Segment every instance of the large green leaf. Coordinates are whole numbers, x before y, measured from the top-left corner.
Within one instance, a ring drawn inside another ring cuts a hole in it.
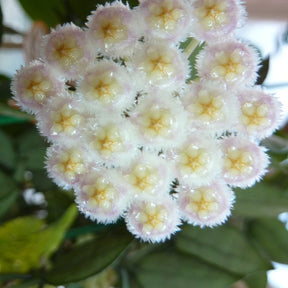
[[[249,232],[252,238],[259,249],[267,258],[277,262],[284,263],[288,263],[288,232],[285,226],[285,224],[276,219],[259,219],[252,221],[249,225]]]
[[[205,288],[209,287],[218,288],[230,287],[228,286],[238,278],[214,266],[212,266],[198,259],[186,254],[181,253],[171,248],[163,251],[156,251],[146,256],[133,266],[133,272],[140,283],[142,287],[153,288],[165,287],[166,288],[185,288],[190,287]]]
[[[248,275],[243,279],[246,283],[248,286],[248,288],[266,288],[267,286],[267,271],[262,271],[254,273]]]
[[[123,227],[113,227],[115,228],[94,240],[80,244],[63,254],[59,255],[55,261],[52,269],[42,276],[47,282],[56,285],[61,285],[66,283],[79,281],[100,272],[114,262],[125,249],[132,240],[133,238],[131,234]]]
[[[261,217],[266,216],[273,217],[277,217],[280,213],[288,211],[288,189],[284,189],[279,187],[275,185],[269,184],[266,182],[261,182],[246,190],[236,189],[236,201],[233,213],[234,214],[240,215],[248,217]]]
[[[247,276],[233,284],[230,288],[266,288],[267,286],[267,271],[259,271],[259,272],[248,274]]]
[[[46,150],[46,144],[44,138],[39,135],[38,130],[37,132],[35,128],[24,133],[17,139],[19,147],[19,153],[21,158],[24,161],[26,169],[31,170],[45,169],[44,168],[44,161]]]
[[[5,167],[12,168],[15,166],[15,162],[16,156],[15,151],[13,147],[13,143],[9,136],[0,130],[0,164],[4,165]]]
[[[62,22],[64,15],[65,11],[64,6],[64,1],[54,0],[45,1],[33,0],[19,0],[20,3],[28,15],[34,20],[40,20],[44,22],[49,26],[53,27]]]
[[[260,256],[241,231],[227,225],[212,229],[203,229],[187,225],[182,230],[178,235],[176,239],[176,245],[178,249],[191,255],[197,256],[210,263],[236,274],[243,275],[260,270],[267,270],[271,268],[270,263]]]
[[[20,217],[5,223],[0,229],[0,273],[25,273],[32,269],[40,268],[43,262],[47,261],[49,257],[57,248],[60,244],[66,231],[71,224],[77,214],[77,210],[75,206],[71,206],[59,221],[44,229],[44,221],[34,217]]]
[[[18,189],[16,184],[13,180],[12,178],[0,171],[0,183],[1,187],[0,192],[0,217],[4,215],[15,201],[18,195]]]

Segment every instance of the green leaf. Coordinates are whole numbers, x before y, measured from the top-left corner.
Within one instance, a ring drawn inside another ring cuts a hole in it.
[[[32,19],[36,21],[38,20],[45,22],[48,26],[53,27],[62,22],[63,22],[64,13],[65,13],[64,1],[54,0],[45,1],[33,0],[19,0],[20,3],[26,12]]]
[[[176,239],[176,245],[178,249],[189,254],[202,258],[204,260],[221,268],[239,275],[244,275],[259,270],[266,270],[271,268],[270,263],[260,256],[244,235],[238,229],[225,225],[211,229],[203,229],[187,225],[182,230],[178,235]]]
[[[0,74],[0,96],[1,94],[0,101],[2,103],[7,103],[7,102],[11,97],[10,87],[11,83],[11,79],[8,77],[2,74]],[[0,8],[1,10],[1,6]]]
[[[248,275],[243,279],[246,283],[248,286],[248,288],[266,288],[267,286],[267,271],[262,271],[254,273]]]
[[[257,247],[267,258],[280,263],[288,263],[288,232],[285,226],[285,224],[276,219],[272,219],[268,218],[269,219],[259,219],[252,221],[249,225],[249,233],[251,237],[255,243]]]
[[[145,257],[138,263],[134,267],[133,272],[140,283],[142,287],[157,288],[161,287],[170,288],[185,288],[190,287],[205,288],[209,287],[218,288],[230,287],[228,286],[238,278],[216,267],[210,265],[198,259],[186,254],[180,253],[171,248],[163,251],[157,251],[150,254]]]
[[[233,284],[230,288],[266,288],[267,286],[267,271],[259,271],[259,272],[248,274],[247,276]]]
[[[33,116],[29,115],[26,113],[11,107],[6,104],[0,103],[0,115],[3,116],[4,116],[9,119],[10,118],[15,118],[15,121],[13,122],[26,121],[33,121]]]
[[[34,217],[20,217],[5,223],[0,229],[0,273],[25,273],[32,269],[40,268],[43,262],[47,261],[48,257],[54,252],[60,244],[66,231],[71,224],[77,214],[77,210],[75,206],[71,206],[59,221],[44,229],[44,221]]]
[[[239,215],[247,217],[261,217],[266,216],[273,217],[277,217],[280,213],[288,211],[288,189],[284,189],[279,187],[275,185],[268,184],[267,182],[260,182],[255,185],[251,188],[243,190],[239,189],[235,189],[236,195],[236,201],[234,209],[233,214]]]
[[[58,255],[57,259],[55,259],[52,270],[48,271],[43,277],[47,282],[56,285],[61,285],[66,283],[79,281],[100,272],[114,262],[125,249],[132,240],[133,238],[126,228],[122,227],[117,227],[96,239],[79,245],[68,251],[64,254]]]
[[[12,178],[0,171],[0,181],[1,185],[0,194],[0,217],[4,215],[14,203],[18,195],[18,189],[15,183]]]
[[[0,144],[1,142],[0,149],[0,164],[8,168],[13,168],[15,165],[16,154],[14,150],[12,141],[9,136],[2,131],[0,129]]]
[[[37,129],[32,129],[34,130],[30,130],[22,135],[17,139],[19,144],[19,152],[20,156],[23,160],[25,163],[26,169],[31,170],[39,170],[44,169],[45,163],[44,165],[44,160],[47,146],[45,142],[43,136],[42,138],[36,130]]]

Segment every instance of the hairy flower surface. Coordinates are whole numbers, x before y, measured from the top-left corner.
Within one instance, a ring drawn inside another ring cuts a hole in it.
[[[194,225],[205,226],[214,226],[223,223],[227,218],[230,214],[231,208],[233,203],[234,195],[233,191],[223,182],[215,182],[208,186],[193,187],[189,186],[184,186],[180,191],[178,200],[180,209],[183,219],[189,223]]]
[[[192,14],[194,19],[193,24],[194,32],[196,36],[200,39],[208,42],[223,41],[223,37],[225,38],[230,36],[236,29],[243,20],[243,10],[239,0],[198,0],[192,2]]]
[[[13,79],[11,88],[14,98],[22,109],[35,115],[38,129],[50,146],[47,150],[46,167],[49,175],[60,188],[74,190],[76,202],[81,212],[92,220],[101,223],[112,223],[123,217],[129,230],[136,238],[153,243],[167,240],[180,229],[181,220],[200,227],[221,225],[230,215],[234,200],[233,187],[247,188],[253,185],[265,175],[269,162],[265,147],[259,145],[259,141],[271,135],[279,125],[281,108],[277,99],[254,85],[256,80],[259,60],[258,55],[252,47],[236,38],[236,31],[243,23],[245,12],[240,0],[140,0],[138,6],[132,9],[118,1],[97,6],[88,18],[85,29],[72,24],[59,25],[43,38],[41,45],[41,58],[32,61],[18,71]],[[191,56],[201,49],[195,60]]]

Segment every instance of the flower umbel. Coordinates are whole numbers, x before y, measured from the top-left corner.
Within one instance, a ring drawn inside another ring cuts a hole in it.
[[[280,105],[275,97],[268,94],[255,85],[259,60],[258,55],[251,46],[235,38],[234,33],[241,25],[244,19],[244,9],[240,0],[139,0],[139,6],[132,9],[118,1],[104,5],[98,5],[89,17],[85,28],[70,24],[58,26],[43,38],[40,58],[31,62],[17,72],[12,83],[13,95],[20,107],[27,112],[35,114],[38,129],[51,145],[47,151],[46,167],[49,175],[62,189],[73,189],[79,210],[87,217],[100,223],[112,223],[123,217],[130,232],[142,241],[155,242],[165,241],[178,231],[182,221],[202,227],[220,225],[230,216],[234,200],[233,187],[245,188],[253,185],[263,177],[269,163],[265,148],[259,145],[259,141],[272,134],[279,124]],[[196,43],[205,42],[194,66],[197,71],[191,71],[189,57]],[[185,51],[180,48],[187,37],[191,38]],[[191,80],[193,75],[198,74],[197,79]]]

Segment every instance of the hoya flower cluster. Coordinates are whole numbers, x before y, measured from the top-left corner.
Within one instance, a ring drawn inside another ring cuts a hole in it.
[[[252,47],[237,39],[236,33],[246,15],[238,0],[141,0],[138,7],[131,9],[119,2],[100,6],[89,16],[85,29],[71,24],[59,26],[43,38],[41,57],[20,69],[14,78],[12,87],[15,98],[23,110],[35,114],[39,130],[47,139],[50,144],[47,153],[47,169],[50,176],[61,188],[74,190],[77,204],[81,212],[100,223],[111,223],[124,216],[129,231],[142,240],[156,242],[165,240],[178,230],[182,221],[203,227],[221,224],[229,216],[234,199],[232,187],[250,187],[264,175],[269,161],[264,149],[258,142],[273,133],[279,122],[279,104],[275,98],[254,85],[257,75],[259,57]],[[196,66],[198,77],[190,82],[191,69],[188,59],[196,43],[206,43],[198,56]],[[189,38],[193,39],[184,51],[179,44]]]

